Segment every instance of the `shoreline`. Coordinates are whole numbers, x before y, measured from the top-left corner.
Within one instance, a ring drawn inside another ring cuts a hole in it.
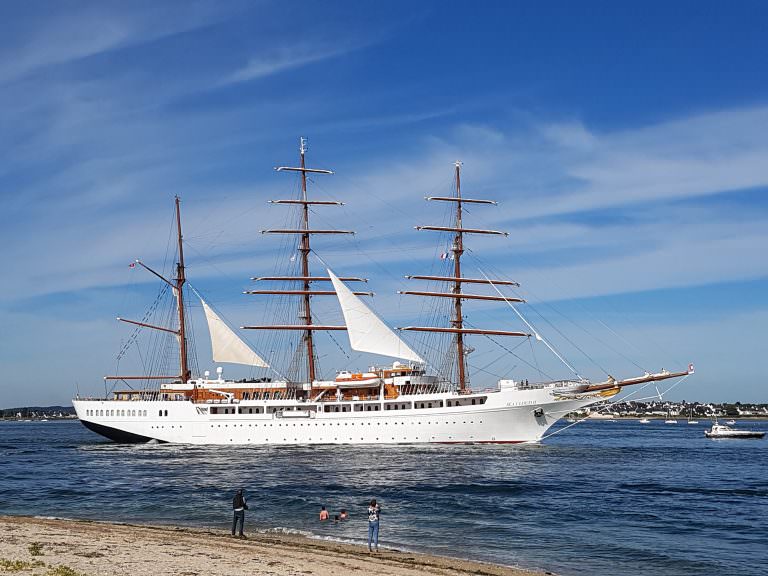
[[[253,532],[244,540],[231,537],[226,530],[169,526],[122,524],[96,521],[1,515],[0,520],[0,572],[14,563],[24,574],[44,575],[52,568],[63,565],[62,572],[74,576],[109,576],[120,574],[135,576],[195,576],[234,576],[260,574],[279,576],[310,574],[328,576],[352,572],[368,575],[416,576],[424,573],[455,576],[474,574],[488,576],[541,576],[550,573],[456,558],[391,549],[372,554],[362,545],[317,539],[300,535]]]

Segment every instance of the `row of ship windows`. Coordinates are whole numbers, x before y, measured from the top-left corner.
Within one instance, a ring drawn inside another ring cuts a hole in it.
[[[384,422],[384,425],[404,425],[413,424],[422,425],[424,422],[419,421],[417,422]],[[271,427],[275,424],[270,423],[260,424],[247,424],[247,427],[255,426],[256,427],[262,426],[267,427]],[[439,421],[435,420],[434,424],[458,424],[458,421]],[[307,428],[312,426],[316,427],[320,426],[325,427],[327,423],[315,423],[311,424],[307,423]],[[223,427],[227,428],[231,425],[226,424],[211,424],[210,428],[219,427],[217,428]],[[231,424],[234,429],[238,427],[242,428],[246,426],[245,424]],[[350,423],[344,423],[344,426],[356,426],[358,423],[352,422]],[[359,423],[359,425],[362,426],[372,426],[371,422],[366,423]],[[474,421],[462,421],[461,424],[474,424]],[[290,426],[297,427],[296,423],[291,424],[285,424],[285,428]],[[430,425],[434,423],[428,420],[425,424]],[[327,425],[331,428],[334,424],[329,422]],[[382,425],[381,421],[376,423],[377,426]],[[298,426],[303,427],[304,423],[299,423]],[[336,423],[335,426],[341,426],[341,423]],[[277,424],[276,427],[282,427],[282,424]],[[482,424],[483,420],[478,422]]]
[[[455,440],[453,436],[449,436],[445,439],[438,440],[436,436],[432,436],[426,441],[447,442],[455,442],[470,443],[474,442],[474,436],[469,436],[469,439]],[[405,443],[417,442],[421,440],[417,435],[415,438],[403,437],[399,439],[395,437],[390,438],[391,441]],[[314,439],[314,441],[321,444],[329,442],[326,438]],[[350,436],[348,439],[342,438],[340,442],[350,441],[348,442],[353,443],[357,440]],[[270,443],[270,438],[264,438],[263,440],[259,439],[258,442]],[[364,437],[360,437],[360,443],[371,442],[370,438],[367,441]],[[302,439],[301,442],[313,442],[312,438]],[[283,438],[281,442],[288,443],[292,441],[288,438]],[[374,441],[388,440],[376,437]],[[292,442],[299,442],[299,438],[294,438]],[[333,441],[339,441],[339,437],[334,437]],[[249,437],[246,442],[253,442]],[[230,442],[234,442],[234,438],[230,438]],[[280,442],[279,439],[274,442]]]
[[[242,407],[238,408],[211,407],[210,414],[256,414],[277,412],[292,408],[287,406],[277,406],[275,407]],[[322,411],[327,413],[373,411],[379,411],[381,406],[379,403],[369,403],[367,404],[331,404],[322,406]],[[414,402],[384,403],[384,410],[399,410],[422,409],[443,408],[443,400],[428,402]],[[446,400],[446,407],[476,405],[485,403],[487,397],[478,397],[459,400]]]
[[[275,400],[288,399],[290,394],[278,391],[272,392],[253,392],[253,394],[246,392],[242,392],[242,400]],[[209,404],[214,403],[222,403],[227,401],[225,400],[209,399],[205,402]],[[170,394],[163,395],[163,400],[172,399]],[[182,394],[179,399],[184,399]]]
[[[121,417],[147,417],[147,410],[90,410],[86,410],[86,416]],[[158,416],[162,417],[164,416],[168,416],[168,410],[158,410]]]

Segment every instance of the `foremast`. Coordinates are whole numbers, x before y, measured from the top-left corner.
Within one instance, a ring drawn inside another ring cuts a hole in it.
[[[450,250],[450,256],[453,261],[453,276],[406,276],[406,278],[433,281],[444,281],[449,283],[451,287],[450,292],[400,291],[401,294],[454,299],[453,315],[450,319],[451,327],[411,326],[401,328],[402,330],[449,333],[454,334],[458,388],[461,393],[467,393],[469,389],[469,379],[466,363],[465,334],[475,334],[526,337],[531,334],[513,331],[467,328],[464,321],[462,301],[467,300],[475,300],[517,302],[523,302],[521,298],[466,293],[462,292],[462,284],[488,284],[496,286],[518,286],[518,283],[512,281],[466,278],[462,276],[461,260],[464,253],[464,234],[478,234],[508,236],[507,232],[483,229],[465,228],[463,224],[463,204],[484,204],[497,205],[494,200],[463,198],[461,194],[461,162],[457,161],[455,165],[455,187],[453,196],[438,196],[426,197],[428,201],[454,202],[456,207],[455,218],[455,225],[451,227],[437,226],[416,226],[416,230],[425,230],[454,233],[452,244]]]
[[[123,322],[139,326],[175,334],[177,338],[179,347],[179,376],[160,375],[128,376],[105,376],[104,380],[158,380],[179,379],[183,382],[187,382],[191,377],[189,366],[188,345],[187,341],[184,296],[184,286],[186,282],[180,209],[180,197],[175,195],[175,218],[177,230],[177,238],[178,260],[176,264],[176,278],[168,279],[138,259],[135,262],[170,286],[176,300],[178,328],[174,329],[118,317],[117,320]]]
[[[351,230],[323,229],[311,229],[310,224],[310,206],[339,206],[344,204],[338,201],[316,200],[309,200],[307,186],[307,174],[333,175],[332,170],[310,168],[306,167],[305,158],[308,142],[302,136],[299,149],[300,155],[299,167],[281,166],[274,169],[279,172],[299,172],[301,180],[301,199],[269,200],[274,204],[300,205],[301,211],[301,229],[276,229],[262,230],[263,234],[284,234],[297,235],[299,239],[297,250],[300,256],[301,272],[300,276],[275,276],[253,277],[253,281],[297,282],[301,289],[247,290],[244,294],[271,295],[293,295],[301,297],[301,305],[297,324],[243,326],[242,329],[259,330],[295,330],[303,332],[302,339],[305,350],[307,377],[310,389],[318,377],[317,362],[313,333],[317,331],[342,331],[348,329],[342,325],[321,325],[313,323],[312,296],[335,296],[336,292],[332,290],[313,290],[312,284],[316,282],[331,282],[330,276],[312,276],[309,261],[311,249],[310,240],[313,235],[350,235],[355,233]],[[343,281],[367,282],[366,278],[344,277]],[[373,295],[369,292],[354,292],[355,295]]]

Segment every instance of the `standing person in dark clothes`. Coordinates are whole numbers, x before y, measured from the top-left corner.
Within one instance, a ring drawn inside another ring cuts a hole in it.
[[[239,537],[244,538],[243,529],[244,531],[244,524],[245,512],[248,508],[247,502],[243,494],[243,489],[238,489],[233,499],[233,506],[234,514],[232,526],[232,536],[235,536],[238,523],[239,523]]]
[[[376,500],[372,499],[368,508],[368,548],[370,553],[372,550],[372,546],[375,546],[375,552],[379,551],[378,543],[379,525],[381,509]]]

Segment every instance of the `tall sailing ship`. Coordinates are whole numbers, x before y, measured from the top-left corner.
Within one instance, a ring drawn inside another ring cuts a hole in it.
[[[452,235],[450,251],[441,256],[452,264],[449,275],[413,275],[406,278],[426,282],[441,288],[400,292],[450,303],[449,323],[443,326],[406,326],[395,332],[362,300],[373,293],[351,290],[347,284],[367,283],[366,278],[338,276],[326,264],[319,274],[311,267],[312,237],[354,233],[350,230],[314,228],[310,225],[311,209],[342,204],[338,201],[309,199],[308,178],[333,172],[305,166],[306,141],[301,138],[299,166],[275,168],[278,172],[298,173],[301,188],[296,198],[270,202],[298,210],[297,226],[262,231],[266,234],[294,238],[293,274],[255,277],[257,284],[275,287],[247,291],[246,294],[299,299],[293,323],[241,326],[271,336],[292,334],[295,345],[284,375],[259,354],[198,294],[208,324],[214,362],[242,364],[269,375],[237,381],[224,379],[221,366],[213,379],[209,372],[194,375],[190,360],[190,332],[187,310],[187,289],[179,197],[175,201],[176,253],[175,278],[168,278],[138,259],[134,264],[155,275],[174,296],[173,326],[149,323],[150,315],[140,321],[117,318],[141,331],[148,330],[172,335],[178,344],[178,374],[106,375],[105,382],[118,381],[122,387],[101,398],[74,398],[73,405],[81,422],[92,431],[118,442],[163,442],[197,444],[253,444],[260,445],[448,443],[519,443],[540,441],[554,423],[564,415],[608,399],[627,386],[685,376],[693,371],[646,373],[638,377],[594,383],[582,377],[538,382],[501,378],[495,388],[480,391],[470,388],[467,337],[535,338],[556,353],[515,308],[524,301],[504,292],[519,285],[510,280],[465,276],[462,266],[466,238],[473,235],[504,236],[504,232],[464,226],[466,206],[495,205],[495,201],[462,197],[460,162],[455,163],[453,195],[428,197],[427,201],[451,203],[456,212],[451,226],[418,225],[416,229]],[[315,333],[347,331],[350,349],[390,357],[391,363],[356,372],[338,371],[333,379],[323,379],[318,366]],[[514,309],[529,331],[468,327],[463,310],[466,301],[496,302]],[[431,366],[400,337],[399,331],[429,333],[442,336],[447,360],[439,369]],[[312,300],[324,296],[337,297],[345,323],[333,326],[317,321]],[[466,292],[464,287],[485,288],[488,294]]]

